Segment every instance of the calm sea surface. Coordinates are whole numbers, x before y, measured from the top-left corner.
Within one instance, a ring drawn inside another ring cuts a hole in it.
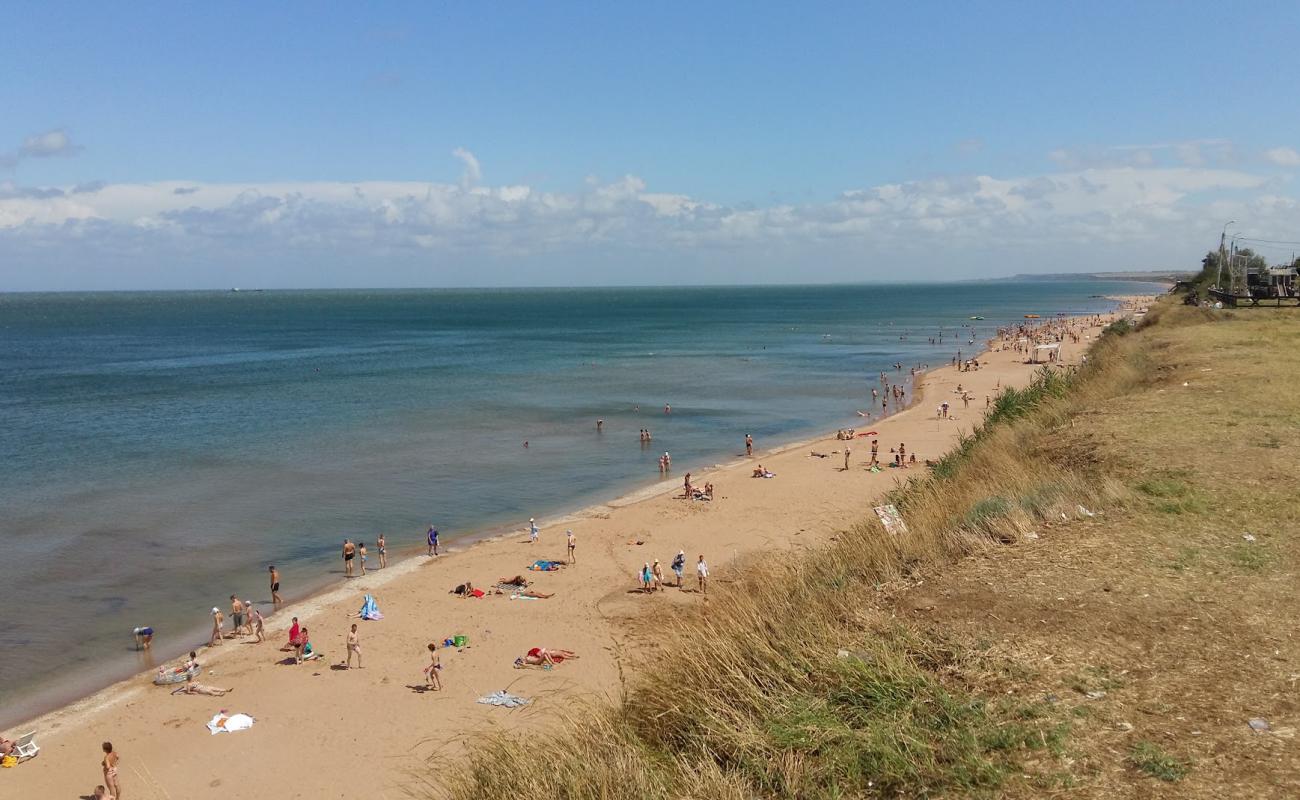
[[[762,448],[855,422],[879,371],[892,364],[947,363],[966,324],[982,338],[1026,313],[1102,311],[1113,304],[1093,296],[1149,289],[1134,283],[1048,281],[957,285],[545,290],[315,291],[0,295],[0,614],[0,725],[140,669],[129,631],[138,624],[156,627],[158,658],[196,645],[195,628],[232,593],[267,602],[266,564],[280,565],[290,601],[332,580],[342,537],[371,541],[384,530],[393,550],[418,547],[431,520],[453,541],[625,492],[658,480],[657,456],[671,450],[676,474],[733,457],[748,431]],[[654,431],[654,447],[639,446],[642,426]],[[927,344],[942,329],[944,347]]]

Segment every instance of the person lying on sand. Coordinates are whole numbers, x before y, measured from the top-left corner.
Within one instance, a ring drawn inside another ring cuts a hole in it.
[[[481,598],[486,594],[483,590],[475,588],[470,581],[466,582],[454,588],[450,593],[458,595],[463,599],[468,598]]]
[[[579,656],[573,651],[561,649],[553,649],[533,647],[525,655],[516,660],[516,666],[555,666],[567,659],[575,659]]]
[[[97,785],[90,796],[92,800],[116,800],[115,796],[108,791],[103,785]]]
[[[0,736],[0,757],[11,755],[14,751],[16,747],[16,742]]]
[[[554,596],[555,593],[543,593],[532,590],[522,590],[514,593],[514,596],[519,597],[526,597],[538,599],[548,599]]]
[[[233,689],[224,689],[210,686],[194,681],[193,676],[187,676],[185,684],[172,691],[172,695],[180,694],[195,695],[218,696],[223,696],[229,692],[233,691]]]
[[[517,575],[511,578],[498,578],[497,585],[505,587],[508,586],[527,587],[532,583],[526,579],[521,575]]]

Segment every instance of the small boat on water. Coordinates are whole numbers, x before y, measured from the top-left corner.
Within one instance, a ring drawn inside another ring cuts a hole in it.
[[[983,320],[986,318],[982,316],[972,316],[968,319],[975,320]]]
[[[1039,319],[1041,315],[1035,314],[1026,314],[1022,316],[1026,319]]]

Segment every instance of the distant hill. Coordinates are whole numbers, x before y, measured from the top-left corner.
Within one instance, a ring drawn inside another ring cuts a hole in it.
[[[1189,280],[1197,274],[1191,271],[1156,270],[1154,271],[1062,273],[1048,274],[1018,274],[1006,279],[1020,281],[1084,280],[1088,279],[1172,283],[1182,280]]]

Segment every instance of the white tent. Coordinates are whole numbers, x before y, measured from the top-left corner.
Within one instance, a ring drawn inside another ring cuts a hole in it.
[[[1046,361],[1058,360],[1059,356],[1060,343],[1051,343],[1047,344],[1035,345],[1032,361],[1037,362],[1041,356]]]

